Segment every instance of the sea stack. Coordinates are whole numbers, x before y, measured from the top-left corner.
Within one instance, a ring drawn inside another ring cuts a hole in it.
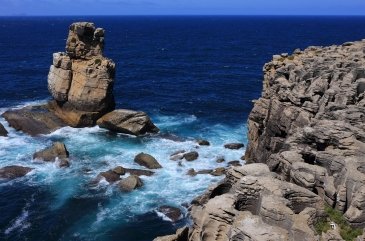
[[[123,109],[115,110],[115,102],[113,93],[113,89],[115,74],[115,63],[111,60],[103,56],[104,42],[104,37],[105,31],[101,28],[96,28],[94,24],[89,22],[75,22],[69,28],[68,37],[66,43],[66,52],[58,52],[53,54],[53,61],[48,74],[48,89],[53,99],[44,105],[28,106],[21,109],[15,109],[6,111],[2,115],[8,122],[11,127],[34,136],[41,134],[48,134],[64,126],[81,127],[95,126],[97,123],[100,127],[112,131],[132,135],[144,135],[150,133],[156,133],[160,130],[153,123],[149,117],[145,112]]]
[[[95,27],[93,23],[83,22],[79,22],[71,24],[66,44],[66,52],[53,53],[53,64],[51,65],[48,77],[48,88],[54,100],[50,104],[55,114],[69,125],[76,127],[91,126],[95,125],[97,119],[107,112],[114,110],[115,104],[113,93],[113,88],[115,72],[115,63],[111,60],[103,56],[104,40],[104,29]]]

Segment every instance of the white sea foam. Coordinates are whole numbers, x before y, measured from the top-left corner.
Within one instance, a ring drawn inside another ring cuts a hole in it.
[[[58,209],[69,199],[76,196],[91,197],[101,195],[109,201],[99,205],[98,209],[91,215],[88,221],[80,222],[80,227],[74,227],[83,234],[87,230],[93,232],[104,227],[116,225],[115,220],[126,219],[155,210],[159,206],[169,204],[178,205],[189,202],[209,186],[222,178],[209,175],[198,175],[194,177],[186,175],[187,171],[191,168],[198,170],[226,167],[228,161],[237,160],[244,154],[244,150],[228,150],[223,147],[225,143],[234,142],[244,142],[245,125],[234,127],[219,124],[202,128],[200,133],[195,133],[188,128],[183,141],[175,141],[157,136],[137,138],[119,135],[109,135],[106,130],[96,127],[78,129],[69,127],[62,128],[50,134],[41,137],[33,138],[19,132],[11,130],[8,138],[0,138],[0,167],[15,164],[36,168],[26,181],[31,185],[47,185],[52,193],[53,200],[50,209]],[[134,162],[134,156],[140,152],[152,154],[164,168],[153,170],[156,174],[150,177],[141,176],[145,186],[130,193],[121,193],[115,185],[110,185],[105,181],[94,187],[88,185],[100,172],[109,170],[119,165],[128,168],[144,169]],[[59,168],[55,163],[33,162],[32,157],[33,153],[50,145],[56,139],[64,142],[70,153],[71,166],[67,168]],[[196,116],[182,115],[177,117],[167,116],[160,116],[155,119],[157,125],[164,131],[172,133],[187,125],[196,125],[199,121]],[[199,152],[199,159],[189,162],[182,160],[180,166],[178,161],[170,161],[170,155],[178,150],[195,151]],[[7,232],[17,231],[22,224],[25,228],[28,213],[24,212],[12,223]],[[200,146],[194,141],[197,136],[208,140],[212,144],[209,146]],[[224,157],[226,162],[216,164],[216,158]]]
[[[29,212],[27,211],[28,205],[22,210],[22,211],[20,215],[14,220],[4,232],[5,235],[9,235],[11,232],[15,231],[20,232],[30,227],[31,225],[27,220],[29,216]]]

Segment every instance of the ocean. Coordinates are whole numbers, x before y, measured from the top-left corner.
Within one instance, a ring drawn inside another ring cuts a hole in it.
[[[0,24],[0,114],[10,108],[19,108],[26,105],[46,103],[50,96],[47,89],[47,76],[53,52],[64,51],[69,25],[76,21],[91,21],[106,30],[105,55],[115,61],[117,70],[114,93],[118,107],[146,111],[162,132],[157,136],[135,137],[110,133],[97,127],[77,129],[69,127],[62,128],[51,134],[32,137],[12,129],[1,116],[0,121],[9,132],[9,137],[0,137],[0,167],[16,164],[36,168],[24,178],[0,183],[0,240],[55,241],[150,241],[157,236],[173,233],[177,228],[191,224],[188,215],[174,224],[155,210],[162,205],[169,205],[181,208],[186,213],[185,204],[222,178],[205,175],[191,177],[185,174],[191,168],[198,170],[227,166],[227,161],[238,160],[244,155],[244,150],[227,150],[222,145],[232,142],[246,143],[246,121],[254,100],[260,97],[262,85],[262,67],[275,54],[290,53],[297,48],[304,48],[311,45],[331,45],[365,38],[365,17],[320,17],[164,16],[126,16],[122,17],[0,17]],[[140,168],[132,159],[141,151],[154,155],[163,167],[150,177],[142,177],[144,184],[142,188],[130,193],[121,193],[115,186],[102,183],[95,187],[88,185],[99,173],[120,165],[130,168]],[[62,170],[52,163],[39,163],[32,160],[33,153],[50,145],[54,141],[61,141],[65,143],[71,155],[71,167]],[[193,162],[183,162],[181,166],[169,159],[170,154],[182,149],[199,151],[199,159]],[[208,147],[197,147],[195,139],[206,139],[212,144]],[[224,157],[226,162],[216,164],[216,158]]]

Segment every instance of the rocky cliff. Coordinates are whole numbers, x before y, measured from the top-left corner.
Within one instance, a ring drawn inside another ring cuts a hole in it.
[[[233,167],[228,171],[224,180],[212,187],[191,203],[190,210],[193,225],[179,230],[175,235],[156,238],[156,241],[188,241],[289,240],[341,240],[352,232],[352,237],[359,235],[359,228],[356,233],[349,227],[365,227],[365,74],[365,40],[357,42],[350,42],[339,46],[321,47],[310,47],[303,51],[295,50],[292,55],[284,54],[273,56],[273,60],[265,65],[262,97],[256,101],[248,121],[249,132],[248,137],[249,143],[245,156],[247,164],[242,167]],[[318,230],[318,224],[321,220],[329,221],[326,211],[336,212],[340,211],[338,219],[342,220],[337,229],[324,232]]]
[[[115,63],[111,60],[103,56],[104,42],[104,37],[105,31],[101,28],[96,28],[94,24],[89,22],[77,22],[70,25],[68,36],[66,43],[66,52],[53,53],[53,59],[48,76],[48,89],[52,96],[52,100],[47,105],[35,106],[28,106],[22,109],[10,110],[6,111],[2,116],[7,120],[12,127],[32,135],[47,134],[57,129],[65,126],[80,127],[93,126],[97,124],[101,127],[116,132],[134,135],[142,135],[148,133],[155,133],[160,130],[154,125],[145,112],[120,109],[122,110],[115,110],[115,102],[113,93],[113,89],[115,73]]]

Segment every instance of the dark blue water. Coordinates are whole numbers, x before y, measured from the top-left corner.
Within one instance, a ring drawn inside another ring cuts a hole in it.
[[[69,25],[75,21],[93,21],[99,27],[106,28],[106,44],[105,55],[115,61],[117,65],[115,92],[118,107],[143,110],[149,113],[164,132],[190,138],[201,137],[210,139],[213,144],[210,150],[202,153],[207,163],[191,164],[201,168],[210,167],[208,161],[214,158],[214,153],[233,159],[244,153],[228,153],[219,147],[227,141],[245,141],[245,123],[252,105],[251,100],[260,97],[262,82],[262,67],[273,55],[312,45],[331,45],[365,38],[365,17],[175,17],[66,17],[0,18],[0,107],[3,111],[10,107],[33,101],[41,102],[49,98],[46,81],[53,52],[63,51]],[[53,135],[34,139],[18,133],[6,126],[11,136],[0,141],[0,167],[15,163],[36,167],[36,173],[20,181],[0,185],[0,240],[117,240],[126,241],[139,240],[144,241],[151,240],[156,236],[166,234],[187,223],[187,218],[175,224],[162,220],[153,211],[156,206],[166,203],[180,205],[179,202],[188,201],[205,189],[208,184],[218,180],[205,177],[198,177],[192,181],[185,177],[177,178],[186,169],[181,170],[167,161],[163,165],[165,169],[154,179],[146,179],[144,189],[123,197],[113,189],[88,190],[83,186],[99,172],[120,163],[133,165],[132,158],[136,151],[148,150],[163,159],[176,148],[191,148],[191,142],[171,143],[162,140],[107,136],[98,129],[82,130],[67,129]],[[74,158],[72,167],[67,171],[31,162],[31,153],[48,145],[53,140],[63,140],[68,146]],[[78,172],[85,166],[91,166],[95,171],[90,177]],[[162,187],[157,181],[166,184],[166,192],[157,189]],[[105,167],[100,162],[105,159],[109,162]],[[174,184],[182,187],[174,192]]]

